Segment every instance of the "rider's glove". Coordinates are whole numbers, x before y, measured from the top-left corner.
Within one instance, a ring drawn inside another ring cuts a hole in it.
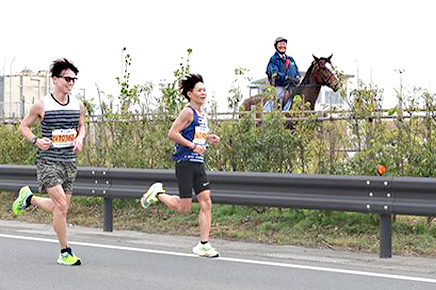
[[[300,76],[296,76],[293,80],[293,84],[296,85],[298,85],[299,84],[301,80]]]

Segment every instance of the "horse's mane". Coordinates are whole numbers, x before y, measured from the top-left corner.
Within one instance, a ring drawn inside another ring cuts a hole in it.
[[[310,83],[309,82],[309,76],[311,75],[315,62],[316,61],[312,61],[311,65],[305,74],[304,78],[303,79],[300,84],[301,85]]]

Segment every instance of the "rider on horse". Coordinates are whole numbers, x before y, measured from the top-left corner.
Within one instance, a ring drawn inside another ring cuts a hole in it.
[[[274,46],[276,50],[275,54],[270,59],[266,71],[270,84],[276,88],[277,95],[282,103],[282,109],[286,111],[289,110],[292,99],[290,97],[292,94],[292,88],[298,85],[301,80],[297,65],[291,56],[286,55],[287,39],[281,37],[275,38]],[[273,105],[271,101],[268,101],[263,108],[267,111],[271,111]]]

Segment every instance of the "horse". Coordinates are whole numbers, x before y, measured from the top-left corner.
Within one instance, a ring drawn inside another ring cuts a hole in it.
[[[336,92],[340,87],[340,82],[336,76],[327,66],[327,64],[332,65],[331,60],[333,54],[326,58],[324,57],[318,58],[312,54],[314,59],[300,84],[286,94],[282,103],[285,104],[289,98],[293,99],[294,96],[299,95],[303,98],[305,104],[308,101],[310,110],[314,110],[316,101],[318,97],[320,90],[323,85],[330,87]],[[260,104],[263,106],[267,100],[264,95],[256,95],[243,101],[241,108],[242,111],[247,111],[251,110],[251,107]]]

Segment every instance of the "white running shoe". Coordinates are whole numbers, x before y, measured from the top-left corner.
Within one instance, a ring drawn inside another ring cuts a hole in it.
[[[165,191],[163,188],[163,184],[159,182],[155,183],[154,183],[142,197],[141,200],[141,206],[145,209],[146,209],[152,204],[158,201],[157,194],[160,193],[165,193]]]
[[[212,258],[219,257],[219,252],[214,249],[209,242],[205,244],[203,244],[200,242],[192,249],[193,253],[198,255],[204,257]]]

